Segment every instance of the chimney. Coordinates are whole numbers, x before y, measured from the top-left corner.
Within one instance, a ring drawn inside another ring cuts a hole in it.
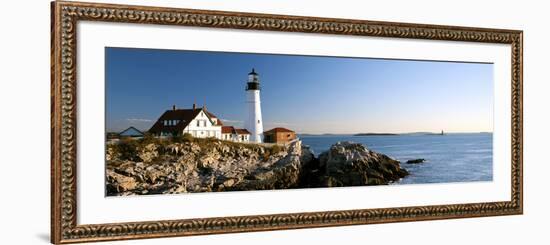
[[[193,110],[197,109],[196,108],[196,103],[193,103]]]
[[[173,109],[175,111],[176,109],[176,105],[173,105],[172,107],[172,111]]]

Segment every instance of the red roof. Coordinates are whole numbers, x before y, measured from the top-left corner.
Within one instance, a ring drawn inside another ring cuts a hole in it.
[[[232,134],[234,131],[234,127],[232,126],[222,126],[222,134]]]
[[[274,128],[268,131],[263,132],[266,133],[276,133],[287,132],[296,133],[293,131],[285,128],[279,127],[275,127],[277,128]]]
[[[246,129],[235,129],[236,133],[241,135],[246,134],[250,134],[250,132]]]
[[[235,128],[232,126],[222,126],[222,134],[236,134],[240,135],[249,134],[251,133],[249,131],[245,129],[241,129]]]

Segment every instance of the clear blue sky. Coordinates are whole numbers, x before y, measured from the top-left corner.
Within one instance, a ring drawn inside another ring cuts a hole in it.
[[[493,64],[420,61],[354,58],[191,51],[140,49],[106,48],[106,126],[108,131],[119,131],[131,126],[146,131],[163,112],[175,104],[179,108],[190,108],[195,100],[199,106],[206,104],[207,108],[229,125],[242,126],[242,121],[245,116],[245,86],[248,72],[254,67],[260,76],[264,129],[281,126],[303,133],[415,132],[425,131],[467,132],[492,131],[493,115]]]

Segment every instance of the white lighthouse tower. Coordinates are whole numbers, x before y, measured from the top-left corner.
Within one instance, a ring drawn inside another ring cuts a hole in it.
[[[244,125],[246,129],[251,133],[250,142],[263,143],[263,125],[261,109],[260,94],[260,90],[259,77],[253,68],[252,70],[248,75],[248,79],[246,89],[246,104],[247,116]]]

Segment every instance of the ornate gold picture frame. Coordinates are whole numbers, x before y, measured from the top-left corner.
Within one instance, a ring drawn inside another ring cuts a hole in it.
[[[149,238],[289,229],[384,223],[518,214],[523,213],[523,182],[522,171],[523,135],[522,73],[523,31],[479,28],[356,20],[216,11],[121,5],[57,1],[51,3],[51,203],[51,243],[69,243]],[[440,205],[381,208],[297,213],[284,213],[230,217],[204,218],[97,224],[77,224],[77,193],[79,189],[77,183],[77,126],[78,99],[77,94],[77,59],[78,31],[77,24],[81,21],[131,23],[145,25],[173,25],[195,27],[257,30],[279,32],[294,32],[375,37],[506,44],[511,45],[511,129],[511,187],[510,201]]]

